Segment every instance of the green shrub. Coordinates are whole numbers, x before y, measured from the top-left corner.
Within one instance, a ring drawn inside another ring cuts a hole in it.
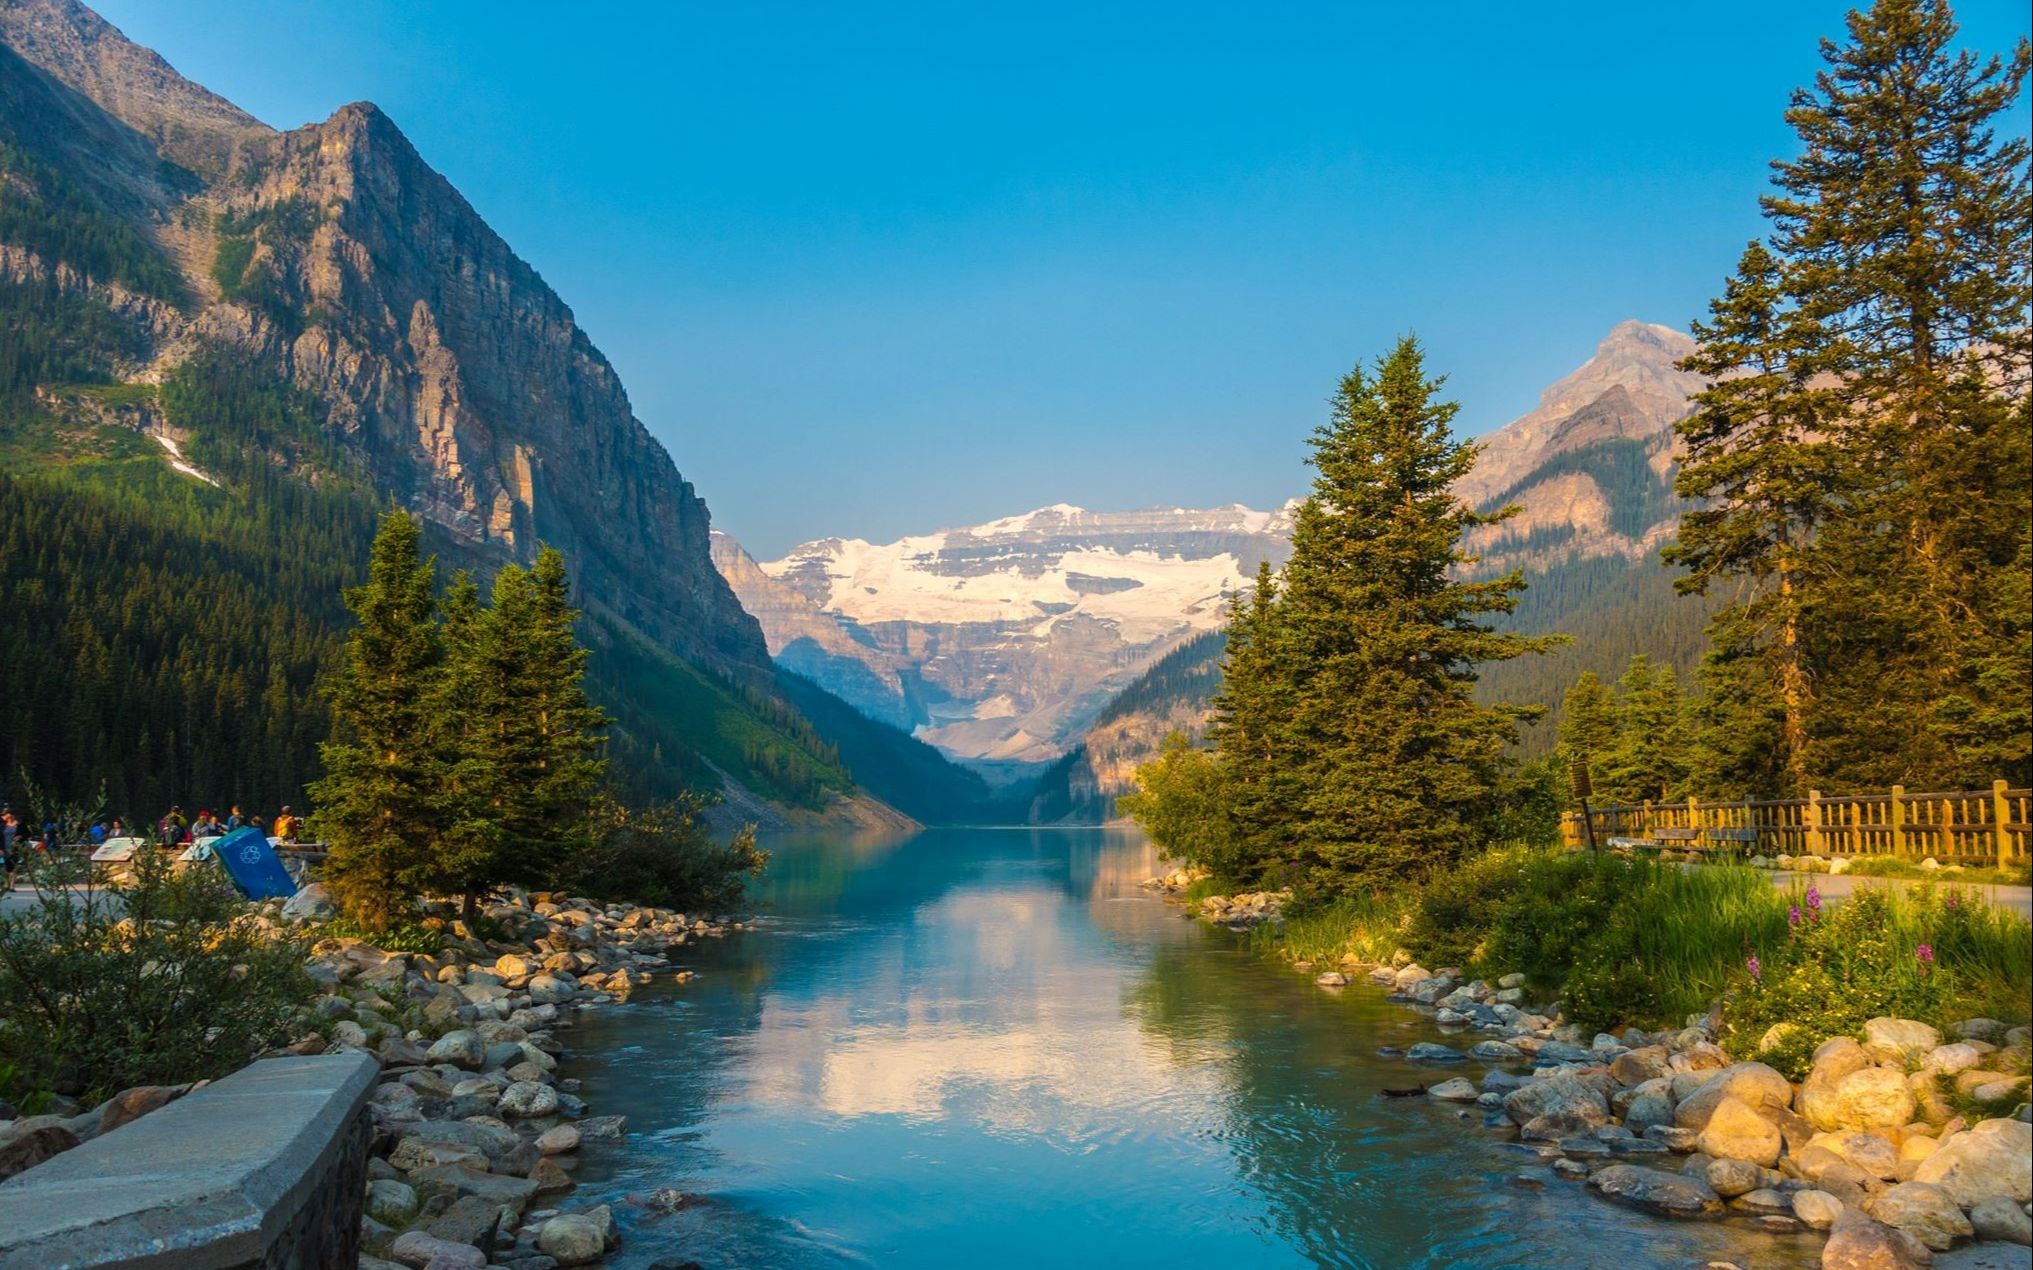
[[[1508,849],[1488,852],[1434,878],[1420,890],[1405,935],[1405,945],[1422,963],[1433,967],[1474,965],[1483,961],[1484,946],[1506,908],[1524,891],[1528,871],[1541,859],[1541,853],[1527,850]]]
[[[0,917],[0,998],[7,1006],[0,1028],[0,1063],[15,1068],[17,1085],[95,1100],[134,1085],[182,1082],[225,1075],[265,1047],[288,1039],[289,1025],[316,989],[303,967],[303,946],[265,935],[249,909],[214,865],[175,871],[162,852],[146,851],[137,856],[133,884],[117,892],[81,885],[75,865],[52,864],[36,872],[37,900],[29,910]]]
[[[1244,851],[1228,812],[1230,798],[1219,757],[1213,750],[1195,747],[1183,733],[1173,732],[1164,739],[1158,756],[1135,770],[1135,790],[1116,799],[1117,812],[1136,821],[1167,858],[1206,869],[1221,878],[1250,878],[1259,872]]]
[[[567,861],[566,888],[599,900],[622,901],[689,911],[728,912],[741,905],[749,879],[762,873],[769,855],[757,847],[753,827],[740,830],[725,845],[712,840],[701,818],[705,805],[697,796],[689,796],[639,812],[615,806],[603,810],[597,839]]]

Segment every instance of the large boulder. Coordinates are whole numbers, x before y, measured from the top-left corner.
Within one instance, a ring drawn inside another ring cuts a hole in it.
[[[1810,1082],[1801,1090],[1799,1111],[1815,1128],[1826,1131],[1847,1130],[1869,1130],[1902,1126],[1912,1121],[1917,1105],[1905,1073],[1890,1067],[1864,1067],[1831,1082]]]
[[[1503,1109],[1514,1123],[1521,1125],[1545,1116],[1570,1116],[1591,1126],[1601,1125],[1609,1119],[1609,1104],[1602,1092],[1573,1074],[1563,1072],[1543,1080],[1535,1081],[1511,1092],[1504,1098]]]
[[[486,1265],[486,1255],[474,1245],[455,1243],[435,1237],[421,1230],[411,1230],[399,1236],[389,1249],[389,1257],[398,1264],[422,1270],[427,1266],[447,1270],[479,1270]]]
[[[1975,1046],[1965,1041],[1938,1046],[1921,1057],[1920,1064],[1923,1071],[1938,1072],[1953,1075],[1977,1066],[1982,1058],[1982,1052]]]
[[[555,1004],[570,1001],[576,995],[574,987],[565,979],[548,973],[534,975],[529,981],[526,989],[532,1001],[541,1004]]]
[[[1914,1181],[1937,1185],[1951,1195],[1957,1204],[1968,1207],[1999,1196],[2023,1205],[2033,1199],[2033,1125],[2018,1120],[1992,1119],[1947,1139],[1915,1169]]]
[[[1710,1159],[1704,1171],[1706,1183],[1722,1198],[1729,1199],[1746,1194],[1759,1188],[1763,1181],[1763,1168],[1745,1159]]]
[[[569,1124],[559,1124],[547,1130],[535,1140],[535,1146],[544,1156],[566,1153],[577,1150],[581,1142],[581,1133],[577,1126]]]
[[[45,1115],[17,1120],[0,1128],[0,1179],[11,1177],[79,1144],[78,1133],[61,1116]]]
[[[1855,1039],[1847,1036],[1838,1036],[1824,1041],[1814,1051],[1807,1083],[1832,1083],[1858,1070],[1873,1065],[1871,1058]]]
[[[1656,1214],[1675,1217],[1699,1217],[1720,1213],[1723,1209],[1721,1198],[1703,1181],[1681,1174],[1668,1173],[1633,1165],[1612,1165],[1590,1175],[1588,1186],[1608,1198]]]
[[[1619,1055],[1611,1063],[1611,1074],[1621,1085],[1638,1086],[1659,1078],[1669,1078],[1672,1072],[1667,1051],[1663,1046],[1651,1045],[1634,1049]]]
[[[1716,1107],[1726,1098],[1736,1098],[1760,1114],[1775,1112],[1788,1106],[1793,1099],[1793,1087],[1784,1076],[1766,1064],[1752,1062],[1733,1065],[1717,1072],[1675,1106],[1675,1123],[1681,1127],[1697,1130],[1703,1129]]]
[[[564,1266],[591,1264],[601,1259],[607,1248],[607,1232],[594,1213],[574,1213],[556,1216],[547,1221],[537,1233],[536,1244],[538,1250]]]
[[[467,1070],[478,1070],[484,1066],[487,1048],[477,1033],[468,1029],[456,1029],[437,1039],[426,1052],[426,1060],[432,1064],[449,1064]]]
[[[1918,1270],[1923,1263],[1911,1254],[1894,1232],[1855,1209],[1845,1208],[1835,1219],[1829,1239],[1823,1250],[1821,1264],[1822,1270]]]
[[[1832,1226],[1843,1210],[1843,1203],[1827,1192],[1816,1189],[1797,1191],[1792,1197],[1793,1212],[1797,1219],[1812,1230],[1826,1230]]]
[[[1977,1238],[2021,1245],[2033,1245],[2033,1220],[2021,1206],[1999,1195],[1970,1206],[1968,1216]]]
[[[98,1109],[98,1132],[107,1133],[164,1106],[188,1092],[189,1085],[141,1086],[127,1089],[110,1099]]]
[[[368,1182],[365,1206],[368,1215],[388,1226],[400,1229],[407,1225],[417,1212],[419,1200],[414,1189],[405,1183],[392,1179],[378,1179]]]
[[[535,1194],[535,1183],[526,1178],[509,1176],[483,1171],[464,1165],[446,1165],[413,1170],[409,1175],[410,1182],[422,1193],[446,1191],[458,1196],[475,1196],[499,1205],[507,1205],[519,1211]]]
[[[1888,1017],[1878,1017],[1867,1022],[1863,1029],[1863,1048],[1875,1061],[1909,1064],[1939,1046],[1942,1038],[1938,1030],[1922,1022]]]
[[[1768,1169],[1776,1164],[1785,1144],[1779,1128],[1738,1097],[1726,1096],[1717,1103],[1697,1138],[1697,1150],[1719,1160],[1746,1161]]]
[[[1667,1079],[1654,1079],[1637,1086],[1626,1108],[1624,1122],[1633,1134],[1642,1136],[1653,1125],[1671,1126],[1674,1122],[1674,1104],[1671,1094],[1671,1081]]]
[[[496,1112],[502,1117],[512,1119],[531,1119],[555,1114],[559,1106],[558,1094],[552,1087],[535,1081],[519,1081],[509,1085],[500,1097]]]
[[[1946,1250],[1957,1240],[1969,1238],[1973,1233],[1973,1227],[1949,1192],[1940,1186],[1916,1181],[1894,1185],[1867,1203],[1867,1213],[1877,1221],[1908,1233],[1933,1250]]]
[[[1891,1179],[1897,1175],[1901,1152],[1887,1137],[1875,1133],[1854,1133],[1845,1135],[1828,1134],[1817,1135],[1812,1145],[1822,1145],[1835,1152],[1870,1178]]]
[[[282,907],[282,915],[285,920],[295,922],[327,919],[336,916],[339,910],[335,900],[324,883],[314,882],[300,888]]]

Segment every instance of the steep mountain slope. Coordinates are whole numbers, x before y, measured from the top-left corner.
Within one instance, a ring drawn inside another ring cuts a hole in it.
[[[925,740],[962,759],[1034,761],[1054,759],[1079,737],[1103,706],[1153,660],[1184,640],[1222,625],[1227,595],[1245,584],[1261,558],[1281,562],[1287,552],[1288,515],[1241,508],[1095,513],[1061,505],[979,525],[878,544],[837,538],[801,545],[782,559],[750,569],[723,551],[731,581],[763,624],[779,660],[850,700],[864,702],[879,678],[881,697],[870,713],[914,726]]]
[[[765,573],[736,540],[716,530],[712,536],[712,560],[739,597],[744,608],[759,620],[770,654],[781,668],[815,683],[871,718],[908,731],[914,721],[909,663],[878,648],[851,623],[826,612],[802,594]]]
[[[634,414],[615,374],[563,303],[373,105],[348,105],[322,123],[279,133],[183,78],[74,0],[0,0],[0,464],[105,503],[146,487],[143,509],[199,502],[198,514],[248,522],[250,551],[284,481],[319,560],[363,560],[356,516],[336,510],[346,498],[394,499],[422,513],[448,562],[488,572],[548,541],[567,552],[597,650],[591,677],[623,719],[615,743],[635,782],[656,791],[732,778],[774,799],[815,808],[853,788],[835,755],[779,696],[763,635],[710,562],[708,510]],[[265,405],[205,403],[220,366],[289,395],[288,426]],[[86,773],[40,768],[45,779]]]

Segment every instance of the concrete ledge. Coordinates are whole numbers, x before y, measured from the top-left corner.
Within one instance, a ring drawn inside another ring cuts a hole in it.
[[[260,1061],[132,1123],[0,1183],[0,1270],[83,1270],[91,1266],[141,1270],[231,1270],[340,1264],[334,1257],[357,1247],[367,1137],[366,1102],[377,1080],[378,1064],[370,1055],[354,1053]]]

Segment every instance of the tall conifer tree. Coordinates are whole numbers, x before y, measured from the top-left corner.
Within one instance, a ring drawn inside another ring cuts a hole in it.
[[[1279,587],[1268,560],[1260,562],[1255,584],[1247,600],[1233,600],[1221,685],[1213,699],[1208,741],[1218,751],[1220,779],[1229,824],[1236,839],[1226,865],[1238,882],[1255,882],[1273,862],[1280,845],[1280,829],[1288,812],[1289,776],[1278,763],[1277,732],[1287,721],[1292,697],[1290,669],[1281,657],[1276,608]]]
[[[1592,671],[1583,671],[1564,696],[1557,733],[1559,756],[1564,766],[1579,762],[1585,766],[1593,784],[1605,785],[1608,765],[1616,743],[1616,705],[1614,696]]]
[[[1704,593],[1728,578],[1744,582],[1709,625],[1712,644],[1727,636],[1738,654],[1757,647],[1770,664],[1767,675],[1719,677],[1710,682],[1711,691],[1746,690],[1781,702],[1784,780],[1789,787],[1804,791],[1812,676],[1804,641],[1803,607],[1819,583],[1813,551],[1817,529],[1841,510],[1845,476],[1840,452],[1826,433],[1839,408],[1822,377],[1829,361],[1825,335],[1811,318],[1789,304],[1784,267],[1762,244],[1749,244],[1723,296],[1711,303],[1711,321],[1693,326],[1701,346],[1681,366],[1710,380],[1676,428],[1683,449],[1676,491],[1697,504],[1681,520],[1678,541],[1663,553],[1667,562],[1685,565],[1690,571],[1675,584],[1685,593]]]
[[[383,929],[402,920],[411,898],[428,882],[445,812],[440,795],[445,766],[434,708],[444,655],[434,596],[434,560],[421,555],[421,527],[407,512],[389,512],[374,541],[367,583],[349,590],[345,601],[357,620],[331,690],[335,737],[320,748],[327,774],[310,788],[315,806],[313,831],[332,844],[325,877],[347,914],[371,929]]]
[[[1828,372],[1847,408],[1829,427],[1855,461],[1849,514],[1831,528],[1847,572],[1824,617],[1825,679],[1812,751],[1839,786],[1887,779],[1963,784],[2001,773],[2023,781],[2032,772],[2033,620],[2020,581],[2032,559],[2033,463],[2025,398],[2033,352],[2033,199],[2027,139],[2009,116],[2033,64],[2026,40],[2006,60],[1954,49],[1957,25],[1943,0],[1880,0],[1848,18],[1848,42],[1823,41],[1824,69],[1786,113],[1803,142],[1799,157],[1775,165],[1779,193],[1765,200],[1792,299],[1826,338]]]
[[[1293,708],[1270,748],[1271,761],[1294,775],[1299,794],[1284,824],[1301,884],[1315,893],[1333,893],[1446,865],[1475,847],[1498,807],[1518,710],[1480,705],[1472,695],[1478,663],[1510,658],[1551,644],[1493,628],[1486,618],[1511,611],[1523,582],[1516,573],[1468,582],[1457,571],[1473,561],[1459,547],[1465,530],[1501,519],[1509,510],[1483,515],[1459,502],[1451,489],[1474,462],[1474,448],[1449,434],[1456,405],[1439,399],[1440,380],[1426,378],[1422,350],[1409,336],[1377,363],[1373,378],[1358,367],[1342,381],[1330,418],[1313,436],[1314,490],[1299,512],[1275,621],[1287,651]]]

